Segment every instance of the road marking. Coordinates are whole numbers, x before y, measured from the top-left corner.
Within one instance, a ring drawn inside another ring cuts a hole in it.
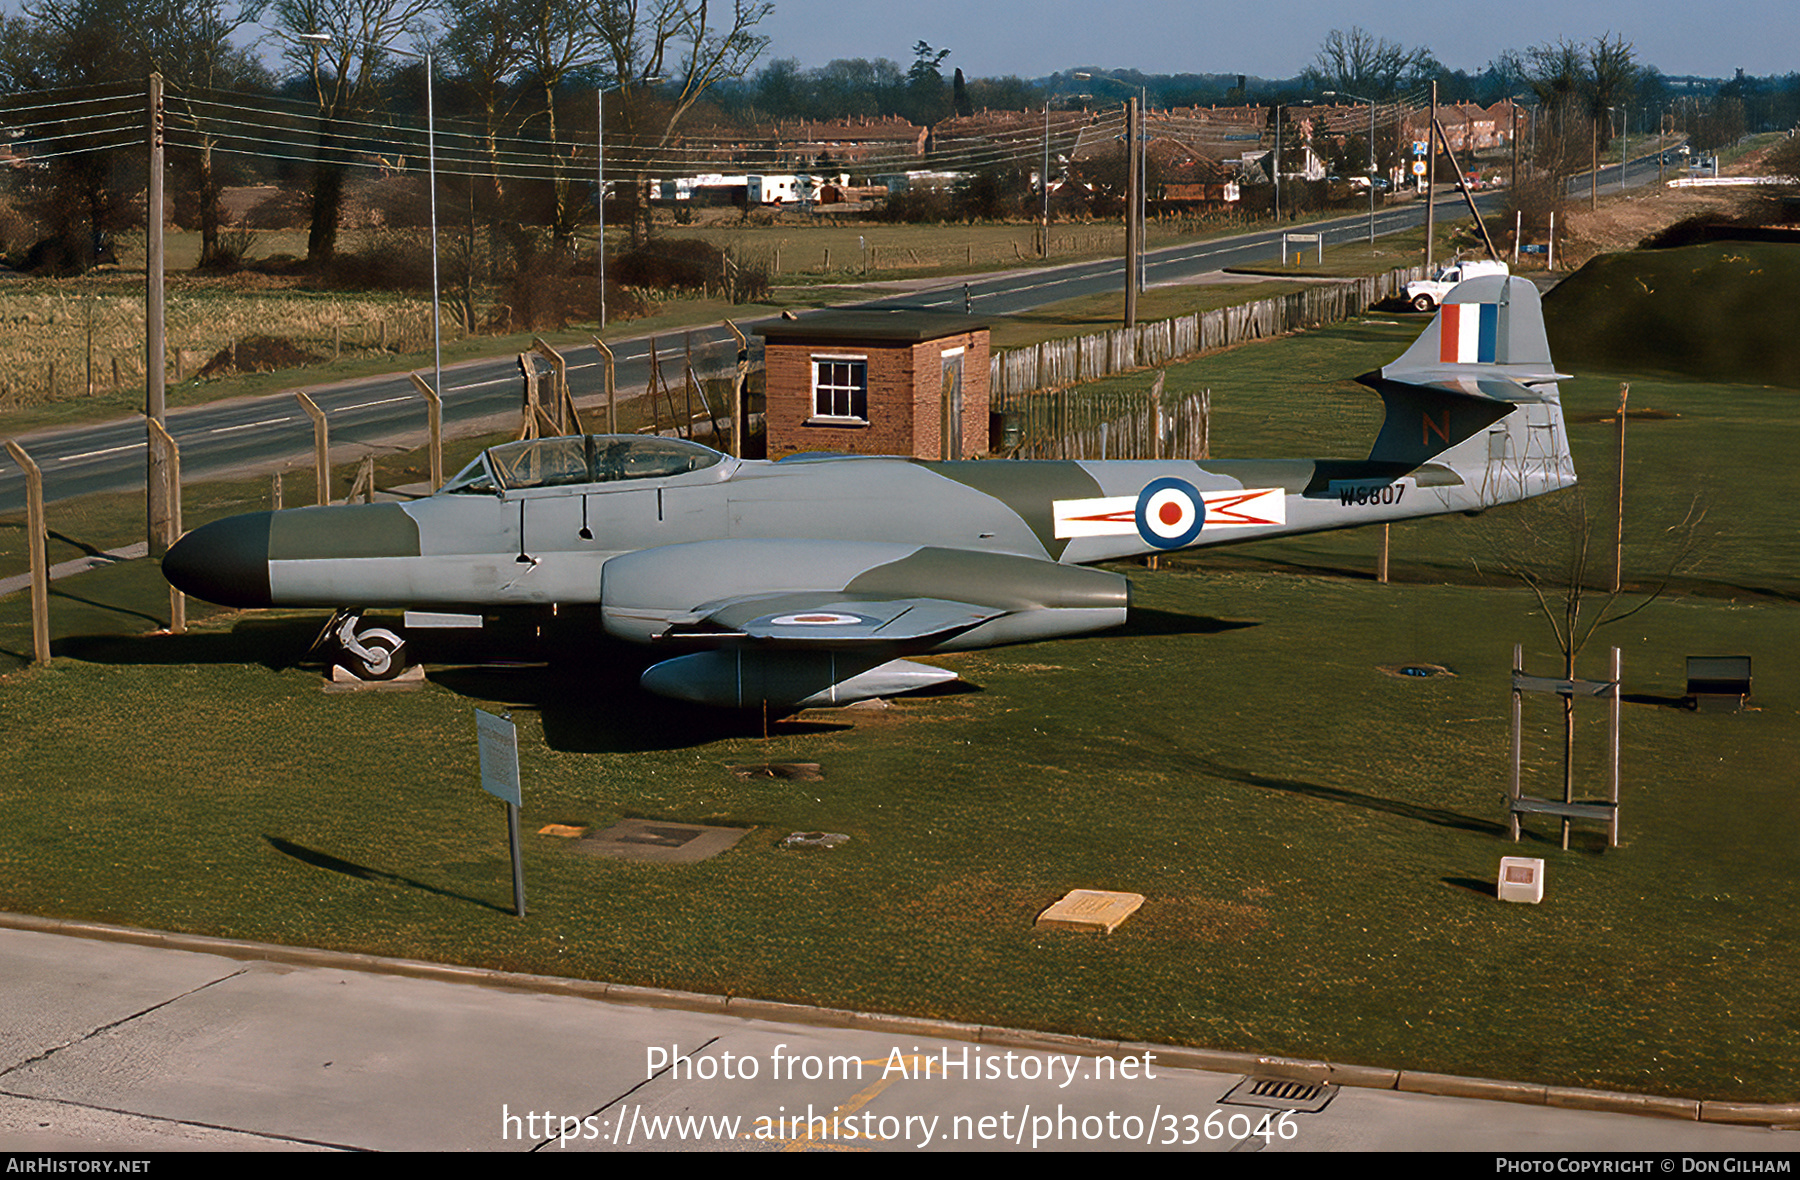
[[[211,429],[207,432],[214,435],[224,433],[246,430],[264,426],[271,426],[295,420],[291,416],[274,419]]]
[[[406,395],[398,397],[368,402],[347,406],[334,408],[333,412],[342,413],[367,408],[410,401],[414,400],[414,395]]]
[[[68,462],[114,454],[144,447],[147,443],[137,442],[131,444],[73,455],[59,457],[58,462]]]

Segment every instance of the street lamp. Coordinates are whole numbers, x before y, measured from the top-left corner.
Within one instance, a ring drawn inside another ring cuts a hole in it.
[[[597,243],[597,269],[599,292],[599,328],[603,333],[607,320],[605,282],[604,160],[603,140],[604,120],[604,94],[624,89],[628,85],[652,85],[666,80],[663,74],[639,80],[635,83],[621,80],[610,86],[596,88],[597,116],[596,139],[598,234]]]
[[[1040,185],[1042,204],[1042,229],[1041,256],[1047,259],[1049,255],[1048,206],[1048,181],[1050,165],[1050,128],[1049,117],[1051,104],[1059,98],[1089,98],[1088,94],[1054,94],[1046,97],[1044,107],[1044,145],[1043,166],[1040,178]]]
[[[438,232],[435,171],[435,126],[433,92],[433,60],[429,46],[421,53],[378,44],[373,41],[364,41],[369,45],[422,60],[425,70],[427,99],[428,141],[428,174],[432,271],[432,294],[434,357],[434,393],[442,400],[441,325]],[[333,35],[323,32],[300,33],[297,39],[316,47],[333,43]]]
[[[1369,185],[1369,241],[1372,247],[1375,241],[1375,126],[1376,120],[1375,113],[1376,103],[1374,99],[1361,97],[1344,92],[1328,90],[1321,93],[1326,97],[1342,97],[1358,102],[1366,102],[1369,106],[1369,139],[1368,143],[1369,155],[1368,177]]]

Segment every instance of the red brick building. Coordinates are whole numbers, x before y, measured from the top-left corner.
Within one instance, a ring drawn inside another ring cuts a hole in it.
[[[803,451],[910,456],[929,459],[974,457],[988,450],[989,408],[989,335],[987,323],[954,312],[849,310],[828,310],[757,324],[752,330],[765,339],[767,454],[772,460]]]

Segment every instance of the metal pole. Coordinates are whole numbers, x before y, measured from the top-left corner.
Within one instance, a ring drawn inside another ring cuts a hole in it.
[[[1613,685],[1609,707],[1609,730],[1610,746],[1609,771],[1612,805],[1609,838],[1610,846],[1618,847],[1620,835],[1619,803],[1620,799],[1620,715],[1622,688],[1622,669],[1620,649],[1616,646],[1611,649],[1610,674]]]
[[[1375,177],[1375,148],[1376,118],[1375,101],[1369,99],[1370,115],[1369,154],[1369,199],[1370,203],[1369,222],[1369,241],[1372,247],[1375,242],[1375,217],[1376,205],[1374,181]]]
[[[1628,383],[1621,383],[1618,414],[1617,481],[1617,511],[1615,533],[1615,565],[1612,578],[1611,593],[1616,594],[1620,593],[1622,582],[1622,540],[1625,503],[1625,462],[1626,448],[1627,402],[1630,388]]]
[[[599,331],[607,331],[607,88],[600,86],[594,92],[594,184],[598,190],[594,198],[599,204],[599,243],[593,249],[599,256]]]
[[[522,918],[526,915],[521,849],[519,830],[519,807],[508,800],[505,804],[507,813],[510,855],[512,872],[513,896],[515,915]]]
[[[1512,840],[1517,844],[1521,835],[1517,811],[1510,805],[1519,799],[1521,790],[1522,728],[1522,696],[1519,686],[1519,677],[1522,673],[1522,645],[1515,644],[1513,661],[1511,732],[1511,759],[1509,783],[1509,827]]]

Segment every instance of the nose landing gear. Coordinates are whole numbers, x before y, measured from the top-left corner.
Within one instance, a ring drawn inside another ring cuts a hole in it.
[[[320,638],[321,643],[330,640],[339,648],[334,661],[362,681],[385,681],[397,678],[406,668],[405,640],[399,634],[386,628],[371,627],[358,631],[364,619],[360,610],[340,609],[327,625]]]

